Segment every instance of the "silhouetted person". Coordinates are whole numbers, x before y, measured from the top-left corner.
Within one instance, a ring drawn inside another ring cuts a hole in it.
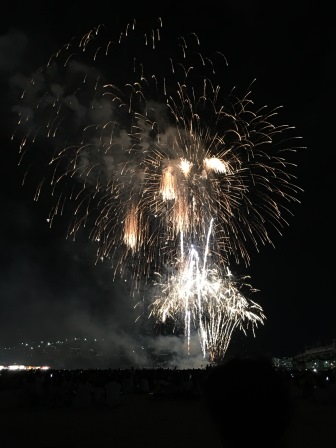
[[[265,447],[286,447],[285,439],[286,431],[290,421],[291,413],[291,407],[289,385],[286,378],[279,372],[275,368],[268,359],[251,358],[241,359],[237,358],[208,370],[207,376],[202,386],[203,394],[206,406],[219,432],[223,447],[246,447],[250,446]]]

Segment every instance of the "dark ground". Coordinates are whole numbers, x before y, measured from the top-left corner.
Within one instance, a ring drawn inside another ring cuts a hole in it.
[[[1,447],[65,448],[114,447],[120,448],[183,447],[206,447],[219,448],[220,444],[216,431],[204,407],[201,399],[171,398],[154,398],[150,395],[131,394],[124,397],[120,405],[112,409],[33,409],[1,408],[0,413],[0,421]],[[326,403],[322,398],[317,402],[295,398],[293,402],[292,422],[286,436],[287,448],[305,448],[336,447],[336,401]],[[244,422],[241,429],[244,430]]]

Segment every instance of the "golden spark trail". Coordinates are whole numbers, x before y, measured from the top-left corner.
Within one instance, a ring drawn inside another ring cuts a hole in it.
[[[164,322],[168,318],[178,320],[182,314],[185,336],[189,340],[192,325],[197,329],[203,351],[214,357],[224,354],[233,331],[263,321],[262,310],[240,294],[239,281],[233,281],[227,270],[232,263],[250,265],[250,252],[272,242],[288,224],[291,203],[298,203],[301,190],[296,184],[294,156],[299,147],[292,127],[278,122],[279,108],[255,107],[249,90],[241,95],[223,89],[223,74],[218,70],[226,61],[221,52],[204,55],[200,40],[194,33],[175,39],[165,36],[162,19],[148,29],[135,21],[114,35],[103,25],[97,26],[80,38],[73,38],[36,71],[27,85],[16,108],[18,115],[18,128],[12,138],[18,139],[22,166],[38,153],[38,165],[43,167],[43,179],[37,180],[37,198],[47,192],[53,200],[48,218],[50,224],[70,206],[74,209],[68,232],[73,237],[84,228],[96,246],[97,261],[109,260],[115,276],[132,277],[133,292],[153,283],[154,272],[167,282],[154,283],[154,290],[162,289],[151,305],[150,315]],[[33,168],[23,178],[38,178]]]

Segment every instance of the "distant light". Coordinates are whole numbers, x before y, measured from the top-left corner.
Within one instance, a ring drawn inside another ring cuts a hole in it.
[[[10,365],[9,367],[8,365],[8,370],[13,371],[20,370],[24,370],[25,368],[25,366],[21,365]]]

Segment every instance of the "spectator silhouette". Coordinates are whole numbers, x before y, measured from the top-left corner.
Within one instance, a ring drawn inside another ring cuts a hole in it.
[[[90,408],[92,404],[92,387],[88,380],[84,378],[81,378],[78,382],[75,396],[73,402],[75,408],[83,409],[84,408]]]
[[[270,360],[262,358],[235,358],[225,363],[209,369],[202,386],[204,400],[207,409],[218,431],[223,446],[237,448],[251,446],[279,448],[286,447],[286,432],[290,422],[291,408],[289,385],[287,380],[273,365]]]
[[[105,387],[106,395],[106,403],[108,407],[112,408],[117,406],[120,405],[121,401],[121,396],[120,398],[121,390],[121,385],[116,379],[112,378],[106,383]]]

